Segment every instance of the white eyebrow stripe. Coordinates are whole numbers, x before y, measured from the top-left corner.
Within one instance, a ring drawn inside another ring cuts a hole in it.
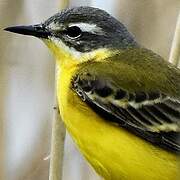
[[[95,24],[83,23],[73,23],[69,24],[69,27],[76,26],[80,28],[83,32],[89,32],[95,34],[104,34],[104,33],[101,27],[99,27]]]

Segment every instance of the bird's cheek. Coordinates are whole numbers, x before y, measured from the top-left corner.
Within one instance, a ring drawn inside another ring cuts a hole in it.
[[[54,56],[58,64],[62,67],[67,67],[71,66],[71,65],[76,63],[77,65],[78,61],[75,56],[76,55],[73,55],[69,47],[68,47],[61,42],[59,40],[58,42],[51,39],[43,39],[43,41],[47,46],[50,50]]]

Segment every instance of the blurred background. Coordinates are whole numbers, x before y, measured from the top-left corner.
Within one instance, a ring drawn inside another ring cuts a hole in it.
[[[0,103],[0,180],[48,180],[49,160],[44,160],[50,153],[50,146],[54,99],[54,77],[55,63],[52,56],[43,43],[36,39],[8,33],[2,30],[4,27],[23,24],[33,24],[41,22],[58,11],[62,0],[53,0],[49,1],[39,0],[0,0]],[[101,0],[69,0],[69,6],[88,5],[101,8],[106,10],[124,23],[142,45],[155,51],[166,59],[168,59],[178,14],[180,10],[180,0],[153,0],[149,1],[145,0],[111,0],[107,1]],[[100,179],[84,160],[75,147],[70,137],[67,134],[65,145],[64,165],[63,170],[63,180],[96,180]]]

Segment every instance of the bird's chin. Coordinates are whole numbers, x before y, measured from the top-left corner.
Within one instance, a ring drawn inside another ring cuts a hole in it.
[[[77,64],[81,61],[78,61],[78,58],[75,57],[68,47],[65,46],[65,45],[58,42],[53,41],[55,40],[49,39],[42,39],[42,40],[46,45],[48,48],[52,53],[55,58],[57,63],[61,66],[70,66],[76,64]]]
[[[61,54],[61,50],[62,52],[61,48],[60,48],[50,39],[39,38],[45,43],[45,44],[52,53],[55,58],[58,59],[62,59],[63,58]]]

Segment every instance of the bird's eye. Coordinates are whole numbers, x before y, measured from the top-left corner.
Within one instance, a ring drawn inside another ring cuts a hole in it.
[[[68,37],[73,39],[77,38],[81,36],[82,32],[80,28],[76,26],[70,26],[72,27],[68,27],[65,32],[65,33]]]

